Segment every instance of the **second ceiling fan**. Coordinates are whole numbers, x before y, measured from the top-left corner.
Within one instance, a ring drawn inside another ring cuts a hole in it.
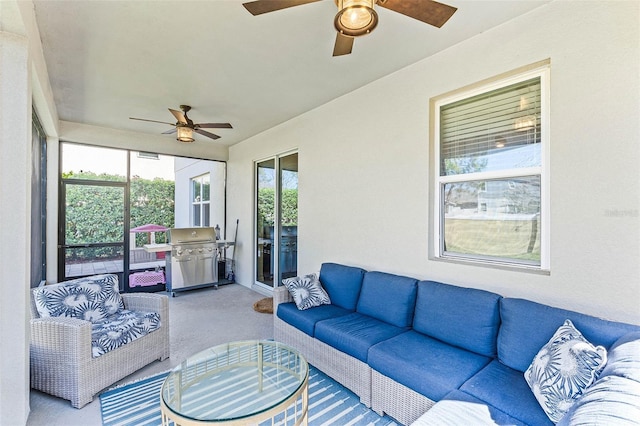
[[[378,22],[378,16],[374,9],[374,4],[440,28],[456,12],[457,8],[431,0],[334,0],[338,8],[338,12],[334,19],[334,25],[337,31],[337,35],[334,47],[333,56],[351,54],[354,38],[368,34],[375,28]],[[314,2],[321,0],[258,0],[242,4],[253,16]]]
[[[175,124],[171,123],[154,120],[130,117],[130,119],[135,120],[166,124],[174,126],[174,128],[161,133],[163,134],[170,134],[177,133],[177,140],[180,142],[194,142],[193,132],[197,133],[215,140],[220,138],[219,135],[203,130],[205,128],[232,129],[232,125],[229,123],[195,123],[186,115],[192,108],[188,105],[180,105],[181,111],[169,108],[170,113],[175,117],[177,121]]]

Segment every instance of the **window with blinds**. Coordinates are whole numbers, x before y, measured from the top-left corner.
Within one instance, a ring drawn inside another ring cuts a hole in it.
[[[546,248],[547,240],[547,179],[544,172],[548,101],[547,89],[548,67],[540,69],[471,91],[440,99],[435,102],[436,114],[435,153],[437,158],[435,176],[434,253],[439,258],[465,260],[493,264],[503,264],[538,269],[548,269]]]

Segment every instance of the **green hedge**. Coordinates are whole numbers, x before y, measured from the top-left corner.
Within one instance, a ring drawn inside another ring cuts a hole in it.
[[[258,214],[263,226],[267,227],[274,226],[275,221],[274,214],[274,206],[275,190],[272,188],[259,188],[258,205]],[[297,226],[298,222],[298,189],[284,189],[282,192],[282,226]]]
[[[74,185],[69,183],[66,187],[66,220],[65,239],[66,244],[73,244],[119,242],[124,240],[124,187]],[[134,177],[130,183],[130,227],[132,228],[146,224],[158,224],[169,228],[174,226],[175,182],[158,178],[151,180]],[[113,248],[74,249],[67,253],[67,259],[110,258],[116,255]],[[75,174],[65,174],[65,178],[98,180],[105,181],[124,181],[123,176],[107,175],[97,175],[93,173],[82,172]],[[148,233],[137,233],[135,243],[139,246],[147,242]],[[165,233],[157,233],[156,242],[165,242]]]

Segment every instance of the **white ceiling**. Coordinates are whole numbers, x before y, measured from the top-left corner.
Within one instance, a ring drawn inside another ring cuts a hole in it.
[[[253,17],[238,0],[164,1],[67,1],[35,0],[35,11],[58,115],[61,120],[156,135],[171,128],[167,125],[129,120],[134,117],[170,122],[175,121],[167,109],[188,103],[193,109],[188,116],[196,122],[231,122],[235,129],[214,129],[222,138],[215,141],[195,134],[196,143],[232,145],[402,68],[549,2],[549,0],[445,1],[459,11],[440,29],[379,7],[379,25],[370,35],[356,39],[351,56],[331,57],[335,35],[333,19],[337,9],[333,0],[327,0]],[[460,67],[473,66],[461,58]]]

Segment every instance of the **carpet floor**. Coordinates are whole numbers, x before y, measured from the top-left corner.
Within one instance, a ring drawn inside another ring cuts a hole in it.
[[[385,426],[398,425],[388,416],[381,417],[360,403],[356,395],[315,368],[310,365],[309,388],[309,403],[308,424],[314,426],[376,425]],[[103,392],[100,396],[102,420],[103,426],[152,426],[161,425],[159,397],[160,389],[167,373],[157,375]],[[269,420],[265,424],[272,424]]]

